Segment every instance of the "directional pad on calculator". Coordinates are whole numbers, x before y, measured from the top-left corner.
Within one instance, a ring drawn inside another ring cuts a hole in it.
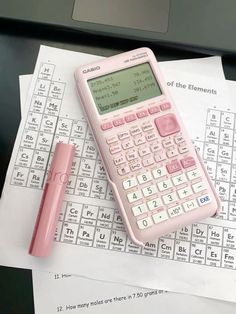
[[[158,130],[160,135],[163,137],[176,133],[180,131],[180,127],[176,118],[175,115],[170,113],[160,117],[156,118],[154,121]]]

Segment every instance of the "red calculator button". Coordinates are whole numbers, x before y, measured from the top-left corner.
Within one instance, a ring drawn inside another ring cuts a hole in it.
[[[181,165],[178,160],[173,160],[172,162],[166,165],[167,170],[169,174],[171,174],[181,170]]]
[[[133,121],[137,119],[137,118],[135,114],[132,114],[125,116],[125,121],[128,123]]]
[[[180,127],[176,118],[175,115],[170,113],[160,117],[156,118],[154,121],[158,130],[160,135],[163,137],[176,133],[180,131]]]
[[[107,122],[102,124],[101,125],[101,129],[104,131],[112,128],[113,126],[111,122]]]
[[[180,160],[183,167],[183,168],[187,168],[195,165],[196,163],[193,157],[190,156],[185,158],[181,160]]]
[[[113,120],[113,124],[116,128],[117,127],[124,124],[125,122],[123,118],[118,118],[120,119]]]
[[[163,111],[167,110],[171,108],[171,104],[168,102],[166,103],[164,103],[160,105],[161,110]]]
[[[148,111],[147,110],[144,110],[137,112],[137,116],[139,119],[144,117],[148,116]]]
[[[160,110],[159,106],[152,106],[154,107],[150,107],[148,110],[149,114],[154,114],[160,112]]]

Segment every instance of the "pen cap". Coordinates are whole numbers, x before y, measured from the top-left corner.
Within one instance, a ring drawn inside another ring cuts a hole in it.
[[[52,161],[47,177],[36,222],[29,250],[29,253],[34,256],[41,256],[41,257],[49,255],[54,237],[55,232],[67,183],[69,178],[70,173],[73,159],[75,151],[75,146],[70,144],[57,143]]]

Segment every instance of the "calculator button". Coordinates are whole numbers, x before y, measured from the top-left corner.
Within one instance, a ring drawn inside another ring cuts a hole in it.
[[[138,151],[139,155],[142,157],[146,155],[150,154],[150,149],[147,147],[141,147]]]
[[[165,204],[167,205],[173,202],[176,202],[178,199],[178,197],[176,193],[174,192],[167,194],[163,196],[162,196],[164,203]]]
[[[137,118],[135,114],[131,114],[124,117],[124,118],[127,123],[131,122],[137,119]]]
[[[134,160],[130,165],[131,172],[132,171],[136,171],[142,168],[141,162],[138,160]]]
[[[136,151],[129,151],[131,152],[127,152],[126,157],[128,161],[134,160],[134,159],[138,158],[138,155]]]
[[[141,199],[142,199],[142,194],[140,190],[137,190],[137,191],[127,194],[127,196],[129,203],[132,203]]]
[[[137,183],[138,185],[136,178],[134,177],[132,177],[126,180],[124,180],[122,184],[123,184],[123,188],[126,190],[133,187],[137,186]]]
[[[118,141],[118,138],[115,134],[114,136],[108,137],[106,140],[107,144],[109,144],[109,145],[113,143]]]
[[[160,107],[158,106],[152,106],[154,107],[150,107],[148,110],[149,114],[154,114],[160,112]]]
[[[126,162],[125,156],[121,155],[113,159],[115,165],[117,166],[125,162]]]
[[[161,149],[161,145],[157,142],[153,143],[150,145],[150,148],[153,153],[159,151]]]
[[[120,119],[113,120],[113,124],[116,128],[117,127],[124,124],[125,122],[123,118],[118,118]]]
[[[155,162],[153,157],[152,156],[144,158],[142,162],[144,167],[147,167],[153,164],[155,163],[153,162]]]
[[[196,163],[193,157],[190,156],[185,158],[181,160],[180,160],[183,167],[183,168],[187,168],[195,165]]]
[[[118,144],[116,145],[109,146],[111,147],[109,149],[111,154],[116,154],[117,153],[122,151],[120,150],[122,150],[120,145]]]
[[[185,211],[187,212],[197,208],[198,206],[197,201],[194,199],[190,201],[188,201],[182,204],[184,208]]]
[[[160,105],[161,110],[163,111],[167,110],[171,108],[171,104],[168,102],[166,103],[164,103]]]
[[[162,222],[168,219],[169,218],[167,212],[163,210],[164,211],[161,211],[156,214],[155,214],[152,216],[155,224],[161,223]]]
[[[134,143],[136,146],[146,143],[145,137],[143,136],[139,136],[141,137],[137,137],[134,139]]]
[[[159,162],[164,160],[167,159],[166,156],[165,152],[161,151],[160,152],[155,154],[154,157],[156,162]]]
[[[132,148],[134,145],[132,141],[124,141],[126,142],[122,142],[122,144],[121,144],[123,149],[126,150]]]
[[[193,193],[192,189],[190,188],[192,187],[186,187],[177,191],[180,198],[181,199],[185,198],[186,197],[191,196]]]
[[[200,177],[201,175],[198,169],[193,169],[195,170],[192,170],[188,172],[187,171],[187,176],[189,180],[193,180]]]
[[[151,141],[155,140],[157,138],[156,133],[150,133],[146,135],[146,139],[148,142]]]
[[[187,153],[189,150],[187,146],[179,146],[178,149],[179,153],[182,154]]]
[[[161,200],[160,198],[157,198],[153,199],[147,202],[148,207],[150,211],[151,211],[160,207],[163,205]]]
[[[141,220],[138,220],[137,222],[139,229],[145,229],[153,225],[153,221],[152,221],[151,217],[148,217]]]
[[[181,165],[178,160],[173,160],[172,162],[166,165],[167,170],[169,174],[171,174],[181,170]]]
[[[170,179],[169,179],[162,181],[157,184],[158,186],[159,191],[161,191],[161,192],[166,190],[172,187],[173,187],[172,183]]]
[[[141,128],[137,126],[133,126],[132,128],[131,126],[130,132],[132,136],[138,135],[138,134],[142,133],[142,132]]]
[[[200,197],[197,198],[198,202],[200,206],[203,206],[210,203],[211,201],[210,197],[207,193],[206,195],[204,195]]]
[[[121,175],[125,175],[129,173],[130,171],[130,169],[128,165],[127,164],[123,166],[122,167],[117,169],[118,174]]]
[[[148,111],[147,110],[143,110],[138,112],[136,113],[138,114],[136,114],[139,119],[142,118],[146,117],[147,115],[148,117]]]
[[[130,136],[128,131],[123,131],[125,132],[122,132],[118,134],[118,138],[121,140],[128,138],[130,137],[128,136]]]
[[[186,182],[187,182],[186,176],[183,174],[182,174],[172,177],[172,180],[175,186],[181,185],[182,184]]]
[[[148,211],[146,204],[142,204],[132,207],[132,211],[134,216],[137,216],[142,214]]]
[[[154,120],[157,128],[161,136],[165,137],[166,136],[176,133],[180,131],[180,127],[176,118],[174,114],[166,114],[166,115],[159,117]]]
[[[175,217],[183,213],[184,213],[181,205],[177,206],[176,206],[168,209],[168,214],[169,212],[170,217]]]
[[[174,157],[178,155],[178,151],[174,148],[169,148],[166,153],[168,158],[170,158]]]
[[[142,189],[143,195],[146,197],[150,196],[157,193],[158,192],[157,189],[156,185],[153,185],[146,187]]]
[[[164,166],[159,168],[158,168],[152,171],[153,176],[156,180],[157,179],[163,176],[167,175],[167,172],[165,167]]]
[[[153,129],[153,124],[152,123],[148,121],[148,122],[143,123],[141,127],[142,127],[142,129],[144,132],[149,131]]]
[[[146,172],[142,174],[137,176],[137,177],[139,184],[142,184],[150,181],[151,179],[152,181],[152,176],[150,172]]]
[[[199,182],[193,185],[192,186],[194,193],[198,193],[206,189],[206,187],[204,183],[203,182]]]
[[[112,128],[113,126],[111,122],[107,122],[102,124],[101,125],[101,129],[104,131]]]
[[[176,144],[180,144],[180,143],[184,142],[184,139],[182,135],[178,135],[174,137],[174,140]]]
[[[163,140],[162,143],[163,147],[166,148],[167,148],[174,145],[174,143],[172,139],[169,139],[167,138]]]

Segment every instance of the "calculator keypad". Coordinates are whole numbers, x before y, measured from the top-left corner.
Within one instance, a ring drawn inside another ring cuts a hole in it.
[[[111,154],[118,173],[121,177],[126,176],[122,182],[132,214],[136,217],[138,228],[142,230],[167,220],[183,214],[209,203],[211,201],[209,196],[206,192],[206,187],[201,178],[201,173],[196,167],[196,163],[194,158],[188,154],[189,150],[183,137],[177,119],[173,113],[168,113],[161,116],[143,122],[140,127],[133,122],[128,130],[118,132],[118,134],[108,137],[106,141],[109,146],[109,150]],[[165,103],[162,107],[158,106],[154,106],[146,110],[141,110],[135,114],[130,114],[122,120],[118,119],[112,122],[114,126],[124,122],[129,122],[146,117],[148,114],[153,115],[170,108],[169,103]],[[143,170],[142,174],[139,170]]]

